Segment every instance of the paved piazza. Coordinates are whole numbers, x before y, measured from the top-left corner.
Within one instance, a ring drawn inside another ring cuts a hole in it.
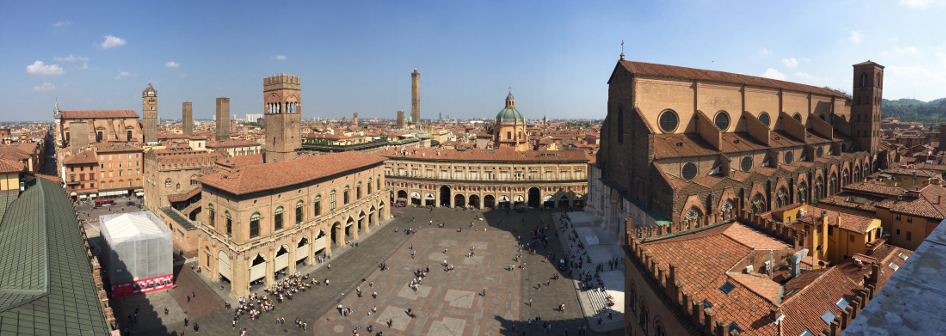
[[[249,335],[304,334],[319,335],[351,335],[357,327],[360,335],[425,335],[438,336],[461,335],[514,335],[524,330],[530,335],[542,333],[541,323],[534,322],[536,317],[551,323],[554,334],[562,335],[566,326],[570,335],[577,335],[578,326],[585,325],[574,286],[563,276],[546,284],[551,275],[558,273],[554,263],[545,262],[545,253],[550,252],[561,258],[564,252],[552,226],[548,232],[552,235],[548,248],[540,247],[535,255],[524,252],[522,260],[515,263],[517,238],[521,233],[524,242],[528,242],[528,233],[543,221],[550,223],[553,212],[530,210],[523,213],[499,211],[478,212],[447,209],[398,208],[391,211],[398,218],[375,229],[372,234],[357,241],[358,245],[331,259],[332,268],[320,267],[309,274],[319,280],[330,279],[331,286],[319,285],[297,295],[295,299],[276,304],[276,310],[263,313],[257,321],[245,315],[232,327],[233,311],[221,308],[195,316],[199,309],[192,302],[176,300],[192,321],[200,324],[199,335],[239,335],[244,327]],[[171,290],[190,294],[198,285],[198,296],[213,293],[225,300],[233,300],[219,291],[220,284],[197,281]],[[133,334],[164,335],[183,329],[183,321],[173,321],[160,328],[145,330],[133,328]],[[430,271],[416,291],[408,286],[415,271],[429,267]],[[353,314],[344,317],[336,308],[338,304],[352,308]],[[296,317],[308,323],[307,332],[293,325]],[[417,234],[404,235],[404,227],[417,227]],[[509,264],[521,265],[525,261],[525,269],[506,270]],[[445,260],[456,268],[447,272],[442,264]],[[437,219],[447,222],[445,228],[436,227]],[[388,263],[388,270],[380,271],[379,262]],[[285,317],[286,325],[277,325],[275,319]],[[163,307],[147,307],[146,311],[154,310],[163,313]],[[557,310],[559,303],[566,303],[565,313]],[[467,258],[467,252],[475,246],[475,256]],[[354,289],[360,286],[363,296],[357,297]],[[193,327],[187,327],[184,334],[193,334]],[[407,313],[409,309],[418,315],[414,319]],[[624,332],[618,330],[607,335],[619,335]],[[377,312],[369,316],[368,312],[377,307]],[[469,222],[476,222],[471,230]],[[377,298],[371,296],[376,290]],[[370,324],[372,332],[366,330]]]

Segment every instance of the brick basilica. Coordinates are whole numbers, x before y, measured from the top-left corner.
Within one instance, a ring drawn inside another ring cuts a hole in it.
[[[635,226],[653,226],[720,213],[741,205],[749,212],[759,213],[797,202],[805,203],[835,194],[843,186],[862,179],[888,162],[890,154],[880,149],[880,111],[883,83],[883,66],[869,61],[853,65],[854,86],[853,97],[830,89],[746,75],[624,60],[623,53],[609,79],[608,112],[601,131],[601,146],[596,162],[590,165],[588,211],[623,234],[624,218],[630,218]]]

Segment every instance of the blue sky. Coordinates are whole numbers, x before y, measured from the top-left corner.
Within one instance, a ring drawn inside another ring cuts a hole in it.
[[[282,73],[301,75],[303,118],[338,118],[358,112],[361,118],[393,118],[399,108],[410,112],[410,73],[416,66],[421,73],[421,117],[435,119],[438,113],[455,117],[492,117],[501,109],[509,86],[517,99],[517,108],[528,118],[602,118],[606,115],[607,80],[620,54],[622,39],[627,59],[771,77],[850,91],[853,64],[870,59],[886,66],[885,98],[937,99],[946,96],[946,0],[744,2],[726,1],[429,1],[239,2],[235,1],[55,2],[1,0],[0,5],[0,121],[51,120],[55,99],[63,110],[132,109],[141,114],[140,93],[150,80],[159,94],[159,116],[179,119],[182,101],[193,101],[195,118],[211,118],[216,97],[231,97],[231,114],[263,113],[262,77]]]

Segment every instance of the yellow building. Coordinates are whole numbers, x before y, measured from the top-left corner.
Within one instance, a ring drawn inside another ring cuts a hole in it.
[[[887,239],[881,239],[883,232],[880,219],[851,214],[808,205],[795,204],[773,210],[770,215],[773,219],[789,224],[798,229],[808,232],[808,245],[810,249],[809,255],[834,265],[858,253],[864,254],[881,246]]]

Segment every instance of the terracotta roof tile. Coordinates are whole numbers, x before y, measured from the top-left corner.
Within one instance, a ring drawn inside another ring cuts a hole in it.
[[[806,329],[813,332],[818,332],[829,326],[820,318],[826,311],[830,311],[836,316],[840,316],[842,311],[835,303],[843,297],[848,302],[852,302],[854,297],[854,290],[861,287],[835,268],[830,268],[805,272],[797,278],[789,281],[785,286],[786,294],[792,289],[799,289],[795,294],[784,297],[781,312],[786,316],[782,323],[783,335],[799,335]]]
[[[82,152],[72,155],[66,157],[63,161],[64,164],[93,164],[97,163],[97,155],[92,151],[82,151]]]
[[[198,179],[203,185],[221,189],[234,194],[245,194],[308,182],[357,169],[365,169],[383,162],[385,158],[375,155],[354,151],[316,156],[303,155],[293,160],[275,163],[253,165],[241,168],[234,171],[207,175]]]
[[[869,217],[865,217],[844,212],[806,205],[808,215],[803,217],[797,217],[798,221],[814,225],[821,223],[823,213],[827,213],[828,226],[840,227],[842,229],[854,232],[863,233],[867,231],[871,224],[876,219]],[[838,219],[840,215],[840,225]]]
[[[801,92],[809,92],[826,96],[845,98],[844,96],[826,88],[753,76],[744,75],[720,71],[707,70],[668,65],[629,61],[618,61],[628,71],[632,73],[664,77],[668,77],[690,79],[696,79],[719,82],[741,84],[745,84],[753,86],[776,88]]]
[[[134,110],[80,110],[76,111],[61,111],[62,119],[94,119],[117,118],[137,118],[139,117]]]
[[[6,173],[21,172],[25,170],[25,166],[22,162],[4,159],[0,159],[0,173]]]

